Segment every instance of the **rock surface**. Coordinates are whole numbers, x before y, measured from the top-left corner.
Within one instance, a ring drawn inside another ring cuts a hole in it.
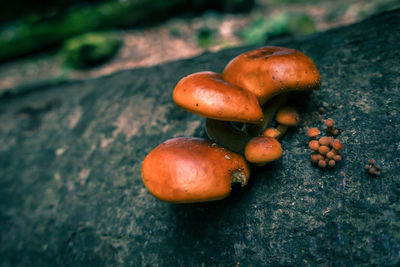
[[[254,168],[249,186],[242,190],[236,190],[225,200],[205,204],[175,205],[161,202],[152,197],[143,186],[140,176],[141,163],[146,154],[164,140],[179,136],[204,136],[204,119],[184,111],[173,105],[171,94],[174,86],[184,75],[203,70],[221,71],[226,63],[236,55],[254,47],[233,49],[154,67],[121,72],[94,80],[39,88],[30,92],[3,95],[0,100],[0,257],[2,266],[32,265],[45,266],[63,265],[72,266],[124,265],[143,266],[219,266],[300,265],[400,265],[400,255],[400,110],[400,10],[372,18],[361,23],[315,35],[302,40],[282,40],[273,44],[297,48],[313,58],[322,75],[323,83],[321,91],[293,96],[292,105],[297,106],[303,120],[298,128],[289,132],[282,140],[284,155],[281,160],[261,168]],[[339,137],[345,145],[343,161],[331,170],[321,170],[311,164],[305,131],[312,126],[322,127],[322,119],[332,117],[344,132]],[[363,167],[371,156],[383,167],[379,179],[367,175]],[[321,106],[325,110],[321,115],[318,111]]]

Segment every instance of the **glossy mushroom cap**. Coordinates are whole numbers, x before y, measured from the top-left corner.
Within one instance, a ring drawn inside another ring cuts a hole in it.
[[[334,120],[330,118],[326,120],[325,121],[325,125],[330,128],[334,126]]]
[[[324,136],[319,139],[319,143],[324,146],[329,146],[331,144],[332,140],[330,137]]]
[[[251,139],[248,143],[245,148],[245,156],[248,161],[252,163],[265,163],[277,160],[281,157],[283,152],[280,143],[274,138],[262,136],[258,136],[260,137],[255,137]]]
[[[276,118],[277,122],[283,125],[290,126],[296,126],[299,124],[300,120],[300,118],[298,114],[294,108],[286,106],[279,109],[276,115]]]
[[[173,92],[173,99],[178,106],[186,110],[208,118],[227,121],[234,121],[256,123],[260,123],[263,119],[263,113],[261,108],[255,95],[251,92],[228,83],[223,80],[220,74],[212,72],[198,72],[185,77],[178,82]]]
[[[280,134],[280,133],[276,128],[272,128],[271,126],[271,128],[267,128],[267,129],[263,131],[262,136],[270,137],[273,138],[277,138]]]
[[[344,146],[343,145],[338,139],[334,139],[333,144],[332,142],[332,147],[337,151],[342,150]]]
[[[307,132],[307,136],[311,139],[315,139],[316,137],[320,135],[320,130],[318,128],[314,127],[310,128],[309,128]]]
[[[268,46],[244,53],[231,60],[225,68],[223,72],[223,79],[227,82],[250,91],[254,93],[262,104],[275,95],[289,91],[300,90],[308,90],[319,89],[321,82],[321,78],[318,70],[312,60],[304,54],[296,50],[287,48]]]
[[[309,143],[309,148],[314,151],[318,151],[320,147],[320,145],[318,141],[316,140],[311,140]]]
[[[226,149],[207,140],[199,138],[176,138],[167,141],[158,146],[147,155],[142,165],[142,179],[145,185],[152,195],[161,200],[174,203],[186,203],[211,201],[224,198],[229,195],[231,188],[231,183],[240,182],[243,186],[247,183],[250,174],[248,166],[245,160],[241,155],[231,152]]]

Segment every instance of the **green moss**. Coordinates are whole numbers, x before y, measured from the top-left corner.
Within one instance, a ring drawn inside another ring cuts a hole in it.
[[[0,61],[22,56],[43,49],[58,45],[67,38],[87,32],[113,28],[121,28],[152,23],[162,20],[178,12],[177,8],[187,3],[183,0],[160,1],[142,0],[133,0],[125,2],[113,2],[103,3],[93,6],[70,10],[64,14],[49,18],[45,18],[35,15],[31,16],[0,29]]]
[[[215,32],[214,30],[207,27],[202,27],[197,33],[197,42],[199,46],[205,49],[211,46],[214,42],[214,38]]]
[[[121,40],[117,36],[107,33],[88,33],[72,38],[68,39],[63,46],[62,52],[66,62],[69,65],[76,68],[83,68],[93,66],[102,63],[110,58],[115,55],[121,45]]]
[[[300,35],[313,33],[317,31],[316,25],[314,21],[307,14],[299,13],[294,13],[284,12],[267,18],[261,17],[255,18],[252,24],[248,28],[243,31],[241,35],[243,39],[246,44],[263,44],[267,40],[276,37],[291,35]]]

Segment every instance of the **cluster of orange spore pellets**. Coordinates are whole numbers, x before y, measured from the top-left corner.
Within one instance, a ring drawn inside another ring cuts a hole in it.
[[[311,155],[311,161],[315,164],[317,164],[320,168],[333,167],[335,166],[337,162],[341,161],[342,157],[341,152],[340,152],[343,148],[343,144],[338,140],[333,137],[339,134],[339,130],[334,128],[334,122],[332,119],[328,119],[325,121],[325,125],[327,128],[326,132],[327,136],[323,136],[318,138],[321,132],[318,128],[314,127],[310,128],[307,132],[308,137],[310,138],[309,143],[309,147],[313,152]]]

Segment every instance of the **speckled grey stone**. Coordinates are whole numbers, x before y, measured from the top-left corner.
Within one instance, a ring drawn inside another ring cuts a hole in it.
[[[204,136],[204,119],[174,106],[171,95],[174,86],[180,78],[193,72],[205,70],[222,71],[225,64],[236,55],[255,47],[247,47],[205,54],[195,58],[153,67],[125,71],[97,79],[38,88],[20,93],[3,95],[0,100],[0,266],[103,266],[127,265],[136,266],[232,266],[238,263],[242,266],[335,265],[341,266],[364,265],[388,266],[400,265],[400,89],[400,10],[384,14],[354,25],[299,39],[280,40],[272,44],[297,48],[313,58],[323,77],[321,91],[292,96],[291,103],[299,109],[302,121],[299,127],[290,131],[282,140],[284,155],[281,160],[253,170],[250,184],[242,190],[236,190],[225,200],[202,204],[177,205],[160,202],[148,193],[140,178],[141,163],[147,153],[161,142],[177,136]],[[343,161],[330,170],[321,170],[311,164],[305,131],[312,126],[322,127],[322,120],[332,117],[343,131],[340,138],[345,145]],[[382,175],[377,178],[367,175],[363,167],[371,156],[382,166]],[[320,106],[326,111],[319,114]]]

